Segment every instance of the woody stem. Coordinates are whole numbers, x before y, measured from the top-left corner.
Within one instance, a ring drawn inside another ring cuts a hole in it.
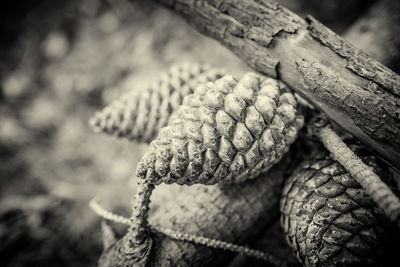
[[[370,195],[378,205],[392,221],[398,220],[400,215],[400,200],[380,178],[380,177],[375,174],[371,168],[362,162],[360,158],[355,155],[333,130],[329,125],[322,128],[319,132],[320,139],[324,145],[331,153],[334,159],[338,161],[360,184]]]
[[[148,213],[150,201],[150,197],[154,188],[154,185],[145,180],[139,180],[136,195],[134,200],[135,202],[133,206],[132,213],[130,220],[131,222],[131,226],[129,230],[129,242],[132,247],[136,247],[142,244],[147,239],[148,235]]]

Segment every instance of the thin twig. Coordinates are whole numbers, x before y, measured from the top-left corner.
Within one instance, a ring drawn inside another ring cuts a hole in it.
[[[352,151],[348,147],[332,129],[328,124],[318,131],[321,140],[324,145],[331,153],[334,159],[338,161],[357,181],[370,195],[378,205],[393,222],[399,219],[400,211],[400,200],[380,178],[380,177],[373,172],[372,168],[363,163],[359,157]]]
[[[268,253],[263,252],[258,250],[251,249],[244,246],[236,245],[231,243],[218,240],[201,236],[191,234],[179,232],[172,229],[160,226],[151,225],[150,228],[154,231],[159,232],[170,238],[177,240],[190,242],[210,247],[217,248],[225,250],[230,251],[263,260],[275,266],[283,266],[285,263],[273,256]],[[130,226],[132,226],[132,220],[109,211],[103,208],[97,201],[93,199],[89,204],[90,207],[96,214],[105,219],[112,221]]]
[[[149,183],[147,180],[138,180],[138,186],[132,210],[132,213],[130,221],[129,238],[130,244],[134,247],[141,245],[148,237],[148,231],[147,233],[148,225],[148,213],[150,201],[150,197],[152,192],[154,188],[154,185]]]
[[[130,226],[131,225],[131,221],[130,219],[120,215],[118,215],[107,210],[103,207],[94,199],[92,199],[89,204],[89,207],[99,216],[107,220],[122,224],[128,225]]]

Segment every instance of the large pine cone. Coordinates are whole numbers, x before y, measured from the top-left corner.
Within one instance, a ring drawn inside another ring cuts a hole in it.
[[[282,194],[281,205],[281,222],[288,242],[298,259],[306,266],[373,266],[376,262],[380,249],[385,238],[382,226],[383,220],[383,211],[379,209],[374,201],[353,177],[337,162],[332,159],[327,152],[323,152],[312,161],[304,165],[287,180]],[[378,165],[375,156],[364,156],[363,161],[374,169],[374,172],[382,177],[385,173]]]
[[[179,110],[170,120],[168,126],[162,129],[156,140],[151,143],[150,149],[144,156],[138,166],[137,173],[139,177],[148,179],[151,183],[158,184],[162,182],[168,183],[189,184],[199,183],[206,184],[240,182],[255,177],[264,172],[281,159],[297,136],[298,130],[303,126],[304,120],[293,94],[282,82],[252,73],[248,73],[239,82],[229,74],[215,82],[198,87],[194,94],[187,96]]]
[[[90,121],[90,123],[96,132],[102,132],[115,136],[143,142],[149,142],[153,140],[158,133],[159,129],[166,126],[171,114],[181,105],[184,96],[191,94],[199,84],[214,81],[223,76],[224,72],[223,70],[212,68],[206,65],[192,64],[182,64],[172,66],[168,72],[162,74],[158,80],[144,90],[135,90],[129,93],[124,94],[95,115]]]

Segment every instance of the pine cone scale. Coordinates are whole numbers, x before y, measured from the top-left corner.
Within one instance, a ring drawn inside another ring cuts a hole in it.
[[[162,73],[160,79],[152,84],[144,90],[136,91],[126,94],[124,94],[95,115],[90,121],[90,123],[96,132],[102,132],[119,137],[126,138],[132,140],[148,142],[154,139],[160,129],[166,125],[170,117],[180,106],[185,96],[191,94],[199,84],[214,81],[224,75],[225,71],[211,68],[205,65],[191,64],[174,65],[167,73]]]
[[[227,75],[212,84],[203,85],[198,87],[193,95],[185,97],[183,104],[170,121],[165,131],[170,133],[158,137],[154,142],[153,148],[157,151],[158,143],[170,143],[172,158],[169,164],[172,175],[166,175],[158,177],[158,182],[197,183],[211,184],[222,182],[240,182],[254,177],[267,170],[287,152],[290,144],[295,140],[298,131],[303,125],[303,118],[296,104],[286,94],[293,94],[286,88],[280,93],[279,84],[269,82],[261,88],[262,81],[270,79],[254,74],[247,74],[239,82],[231,76]],[[273,96],[272,118],[270,122],[266,123],[263,116],[254,104],[262,91],[265,97]],[[145,178],[143,170],[139,170],[138,174],[141,178]],[[279,101],[280,94],[284,95],[282,104],[281,108]],[[168,181],[176,176],[183,179],[175,181]],[[269,88],[274,92],[268,92],[266,86],[270,87],[273,84],[274,88]],[[294,106],[289,107],[289,102]],[[280,119],[282,115],[286,119]]]
[[[306,266],[370,266],[375,264],[382,251],[380,249],[385,239],[381,217],[383,211],[378,208],[373,200],[351,175],[347,173],[339,163],[331,159],[329,155],[326,153],[317,157],[310,163],[304,165],[287,180],[283,190],[280,208],[281,212],[281,223],[288,242],[297,258]],[[382,174],[379,169],[375,167],[375,171]]]

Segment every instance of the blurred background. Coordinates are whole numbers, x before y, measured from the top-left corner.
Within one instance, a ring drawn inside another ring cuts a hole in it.
[[[129,0],[58,0],[17,1],[2,0],[0,6],[0,225],[0,266],[93,266],[101,252],[100,220],[88,207],[89,200],[96,196],[106,207],[124,215],[128,215],[131,197],[135,190],[134,172],[138,161],[147,146],[93,133],[88,125],[88,121],[92,114],[127,90],[140,90],[157,77],[159,73],[177,62],[206,62],[212,65],[226,68],[235,73],[246,69],[242,62],[216,42],[198,34],[179,18],[151,1]],[[343,33],[374,1],[348,0],[329,1],[307,0],[280,0],[282,4],[302,15],[311,14],[339,33]],[[154,200],[154,211],[161,201]],[[162,190],[155,198],[162,199]],[[272,241],[277,235],[269,235]]]

